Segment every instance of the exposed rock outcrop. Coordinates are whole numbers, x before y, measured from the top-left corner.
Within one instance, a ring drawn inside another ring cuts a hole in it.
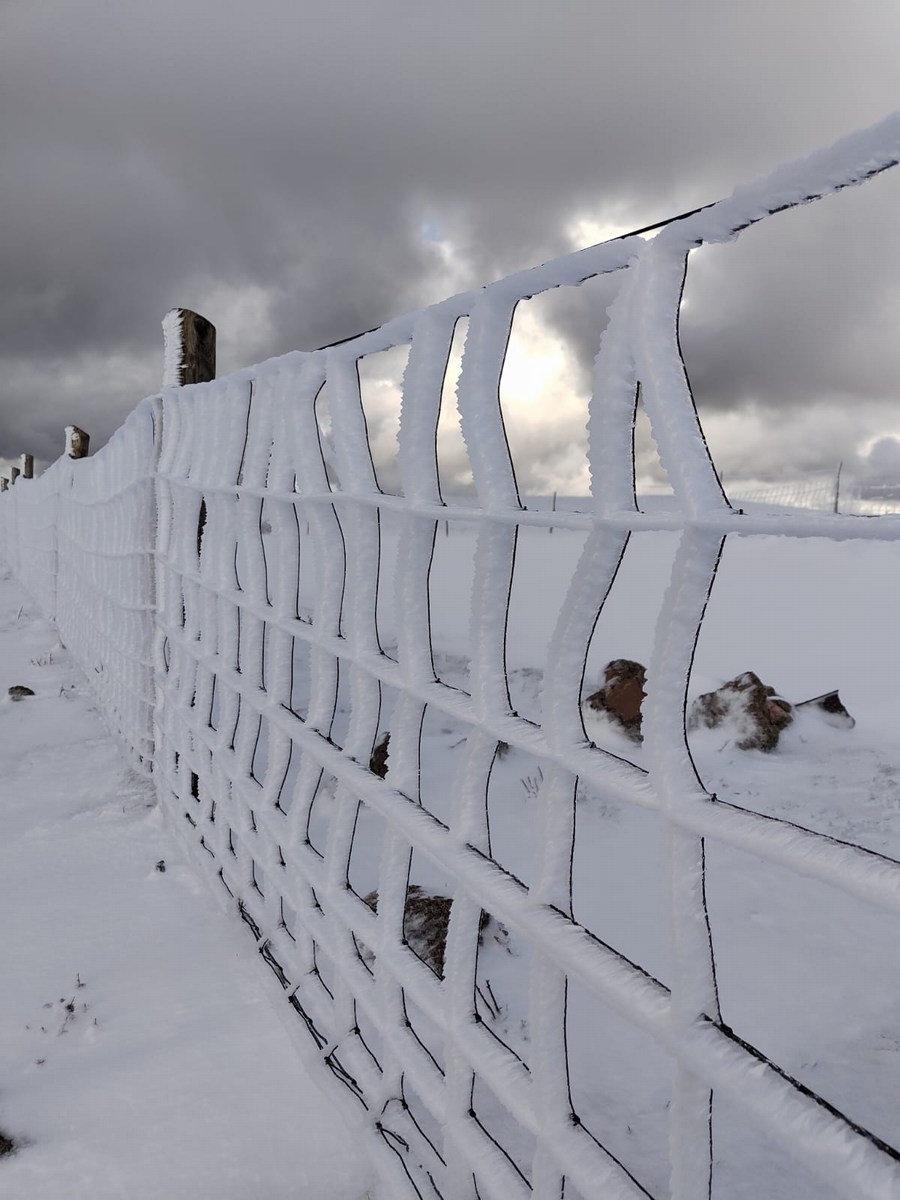
[[[428,892],[418,884],[409,884],[407,891],[404,914],[404,938],[415,954],[440,977],[443,977],[444,961],[447,933],[452,902],[451,898]],[[378,892],[374,891],[363,898],[373,911],[377,912],[378,902]],[[484,932],[494,920],[482,910],[480,921],[480,932]],[[374,960],[374,953],[363,946],[363,958],[370,962]],[[494,923],[498,931],[503,928],[498,923]]]
[[[754,672],[748,671],[727,682],[716,690],[699,696],[689,708],[688,729],[731,727],[737,749],[770,752],[777,747],[782,731],[792,723],[796,712],[815,713],[833,728],[852,729],[856,722],[842,702],[837,689],[794,705],[776,693],[774,688],[763,683]],[[607,663],[603,672],[604,684],[583,702],[592,710],[605,713],[614,725],[636,742],[642,741],[642,703],[645,696],[646,672],[641,663],[620,657]]]
[[[837,690],[795,704],[796,711],[803,710],[820,714],[828,724],[836,728],[852,729],[857,723],[844,705]]]
[[[634,741],[641,742],[641,707],[645,694],[646,670],[639,662],[626,659],[615,659],[607,663],[604,669],[604,684],[594,693],[586,698],[585,703],[594,710],[603,712]]]
[[[385,778],[387,774],[387,765],[390,741],[390,733],[386,732],[380,740],[374,746],[370,759],[369,768],[371,772],[381,778]]]
[[[768,753],[776,748],[781,732],[793,721],[793,709],[791,704],[776,694],[775,689],[764,684],[754,672],[748,671],[729,681],[715,691],[703,694],[696,699],[690,709],[688,728],[717,728],[728,724],[734,729],[736,748],[743,750],[759,749]]]

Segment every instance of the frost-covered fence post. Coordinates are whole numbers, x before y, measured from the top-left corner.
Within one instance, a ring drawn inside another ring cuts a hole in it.
[[[73,460],[85,458],[89,455],[90,437],[88,433],[76,426],[66,426],[66,455]]]
[[[185,308],[174,308],[166,313],[162,322],[164,345],[163,390],[214,381],[216,373],[216,328],[205,316]],[[171,502],[171,495],[162,496],[162,483],[158,480],[156,491],[156,510],[154,514],[154,539],[157,535],[160,510]],[[207,515],[205,500],[201,496],[197,526],[197,551],[199,556]],[[163,407],[159,407],[159,424],[156,438],[157,468],[162,450]],[[153,604],[157,601],[156,580],[152,584]]]
[[[216,372],[216,329],[204,316],[185,308],[173,308],[161,320],[164,338],[163,395],[154,398],[153,423],[153,477],[150,490],[150,506],[147,513],[149,543],[153,548],[148,560],[146,602],[155,616],[150,659],[155,680],[153,685],[155,693],[150,739],[155,757],[159,749],[161,727],[157,721],[165,705],[165,687],[162,682],[170,670],[168,643],[164,630],[164,612],[167,604],[162,563],[170,550],[170,538],[178,509],[178,492],[165,476],[166,469],[181,461],[177,455],[191,452],[188,443],[181,444],[173,431],[178,429],[183,416],[181,398],[165,392],[194,384],[214,381]],[[207,520],[206,500],[200,495],[196,518],[196,547],[198,561]],[[179,582],[172,576],[173,595],[167,601],[185,606],[184,592],[178,595]]]
[[[9,480],[10,484],[14,484],[16,480],[20,474],[20,469],[13,465],[10,469],[10,473]]]
[[[4,492],[8,490],[9,485],[9,481],[8,477],[4,476],[0,476],[0,492]]]
[[[34,460],[32,455],[27,453],[22,453],[20,460],[20,468],[22,477],[28,479],[32,479],[34,475]]]
[[[163,319],[164,343],[164,368],[163,387],[175,387],[211,381],[216,377],[216,330],[214,325],[200,314],[184,308],[177,308],[169,311]]]

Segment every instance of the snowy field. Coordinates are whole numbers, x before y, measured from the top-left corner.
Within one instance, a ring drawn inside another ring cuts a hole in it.
[[[0,700],[0,1131],[19,1142],[18,1152],[0,1159],[0,1195],[5,1200],[326,1200],[360,1200],[367,1192],[367,1172],[326,1097],[304,1076],[289,1037],[264,992],[257,954],[170,842],[148,785],[129,771],[51,624],[41,619],[4,570],[0,586],[0,694],[21,683],[36,693],[20,703]]]
[[[900,854],[900,765],[896,732],[900,645],[896,632],[896,595],[900,574],[895,545],[860,541],[730,537],[699,641],[690,690],[691,698],[751,669],[793,703],[839,688],[856,728],[835,728],[819,713],[799,712],[773,754],[737,750],[728,728],[692,734],[692,752],[704,782],[719,797],[897,858]],[[887,1142],[896,1144],[900,1117],[900,961],[896,955],[897,918],[814,881],[707,840],[708,900],[723,1021],[787,1072]],[[651,1196],[667,1196],[671,1064],[649,1037],[602,1008],[570,980],[567,1031],[574,1110]],[[578,795],[573,890],[574,918],[665,984],[672,978],[666,831],[658,814],[608,801],[582,788]],[[519,538],[508,632],[508,660],[513,707],[524,716],[540,720],[540,690],[549,634],[582,543],[581,534],[523,528]],[[677,538],[666,532],[634,534],[591,645],[585,692],[596,689],[604,662],[621,656],[648,662],[654,623],[668,579]],[[714,1196],[727,1200],[827,1200],[840,1194],[793,1163],[789,1155],[756,1132],[736,1107],[717,1096],[714,1108]],[[536,796],[541,766],[514,748],[495,762],[488,795],[492,857],[528,884],[538,861]],[[473,536],[454,522],[439,532],[431,583],[432,624],[439,677],[465,687]],[[513,933],[491,925],[479,953],[479,980],[497,1010],[481,1013],[498,1035],[529,1062],[529,950]],[[422,800],[439,818],[453,820],[453,784],[466,732],[449,718],[425,719]],[[360,896],[376,886],[382,820],[363,810],[349,882]],[[529,1175],[532,1144],[476,1085],[478,1116]],[[585,713],[586,732],[595,743],[640,765],[643,751],[596,714]],[[379,625],[383,646],[391,653],[393,603],[390,562],[397,541],[387,521]],[[411,882],[450,896],[454,881],[414,855]],[[443,1048],[421,1012],[413,1020],[438,1062]],[[316,804],[310,837],[324,845],[328,813]],[[392,698],[385,696],[381,729],[390,729]]]
[[[147,787],[125,768],[52,626],[36,617],[7,580],[0,591],[0,684],[32,686],[36,698],[0,707],[3,911],[16,916],[0,925],[0,1128],[21,1142],[19,1152],[0,1161],[0,1194],[25,1200],[114,1197],[319,1197],[361,1200],[367,1183],[338,1119],[308,1080],[262,989],[261,966],[239,921],[227,919],[170,842]],[[773,754],[737,751],[727,729],[694,734],[691,748],[706,786],[724,798],[900,858],[900,764],[896,736],[900,641],[896,635],[897,559],[890,543],[730,537],[696,653],[691,696],[750,669],[794,702],[837,687],[857,726],[836,729],[814,714],[800,714]],[[873,1133],[895,1144],[900,1115],[900,980],[896,918],[827,887],[708,840],[708,897],[723,1018],[738,1034]],[[567,1028],[573,1105],[582,1118],[652,1196],[666,1197],[671,1064],[650,1038],[570,984]],[[655,814],[579,791],[574,886],[574,917],[665,984],[671,977],[666,831]],[[508,656],[514,708],[537,720],[548,636],[583,539],[578,532],[521,530],[508,633]],[[676,543],[672,533],[635,533],[591,645],[585,691],[594,689],[607,659],[627,656],[646,662]],[[716,1097],[714,1195],[722,1200],[830,1200],[833,1193],[752,1128],[735,1107]],[[465,687],[473,533],[454,522],[439,534],[430,584],[437,671],[448,683]],[[536,862],[534,807],[541,766],[513,748],[495,762],[488,798],[493,857],[528,884]],[[479,978],[492,1007],[483,1014],[496,1034],[529,1061],[528,952],[514,932],[490,924],[479,955]],[[466,732],[447,717],[428,717],[423,732],[423,798],[437,815],[452,816],[452,784]],[[375,887],[383,832],[380,817],[362,811],[350,882],[360,896]],[[530,1141],[478,1084],[478,1115],[529,1173]],[[386,651],[394,640],[391,560],[398,542],[387,521],[378,626]],[[587,733],[596,743],[640,764],[642,750],[600,717],[586,714]],[[411,882],[450,896],[454,882],[414,855]],[[317,801],[309,831],[313,844],[326,838],[328,811]],[[444,1049],[422,1013],[410,1013],[438,1061]],[[381,728],[390,729],[392,696],[386,688]]]

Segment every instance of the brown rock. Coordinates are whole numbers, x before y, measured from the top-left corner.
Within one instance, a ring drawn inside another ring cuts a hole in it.
[[[763,684],[755,673],[748,671],[728,682],[716,691],[704,694],[697,698],[691,707],[688,724],[689,729],[701,728],[716,728],[727,722],[735,726],[738,734],[735,745],[742,750],[758,749],[769,753],[777,747],[781,731],[794,720],[791,703],[776,695],[774,688]]]
[[[619,727],[635,741],[641,741],[641,707],[645,694],[646,670],[639,662],[625,659],[610,660],[604,668],[604,683],[599,690],[587,697],[586,703],[596,711],[606,712]]]
[[[443,977],[445,946],[452,902],[451,898],[427,892],[418,884],[409,884],[407,891],[404,915],[404,938],[415,954],[440,977]],[[378,894],[375,890],[364,897],[364,902],[377,913]],[[479,930],[484,931],[491,921],[490,915],[482,910]],[[370,962],[374,960],[372,952],[363,947],[365,959]]]
[[[815,710],[821,714],[829,725],[839,728],[853,728],[856,722],[841,700],[838,691],[836,690],[796,704],[795,709]]]
[[[439,977],[443,977],[445,946],[451,906],[451,898],[426,893],[417,885],[409,885],[404,914],[404,936],[410,947]]]
[[[369,768],[372,773],[383,779],[387,774],[387,767],[390,739],[390,733],[386,732],[381,740],[374,747],[370,759]]]

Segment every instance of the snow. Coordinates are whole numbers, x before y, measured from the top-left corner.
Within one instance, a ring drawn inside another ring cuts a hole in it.
[[[327,1098],[300,1068],[290,1040],[262,986],[257,958],[236,919],[225,916],[166,834],[151,786],[129,769],[53,625],[38,616],[6,575],[0,582],[0,690],[24,682],[37,695],[21,702],[0,701],[0,809],[4,816],[0,860],[0,960],[4,964],[0,1002],[0,1128],[23,1144],[20,1151],[0,1162],[0,1195],[28,1200],[120,1200],[201,1200],[319,1196],[363,1200],[368,1172]]]
[[[293,1155],[295,1122],[272,1118],[272,1087],[280,1104],[300,1076],[276,1025],[277,1062],[263,1060],[257,1026],[269,1010],[259,994],[235,1009],[234,995],[254,994],[258,964],[247,964],[242,937],[213,910],[148,808],[146,784],[123,770],[84,693],[71,700],[40,694],[78,679],[58,646],[46,666],[28,665],[47,656],[57,637],[49,624],[15,622],[16,594],[6,582],[3,660],[10,682],[39,683],[37,742],[27,742],[18,728],[5,747],[9,906],[30,894],[27,939],[7,928],[9,976],[28,984],[4,989],[4,1090],[0,1124],[34,1144],[2,1166],[22,1196],[60,1195],[59,1172],[77,1150],[95,1196],[101,1159],[112,1196],[139,1162],[149,1195],[203,1195],[196,1164],[223,1160],[219,1140],[235,1150],[215,1179],[238,1195],[261,1165],[250,1154],[260,1137],[267,1148],[270,1195],[292,1194],[284,1180],[303,1179]],[[889,544],[771,539],[729,540],[705,621],[691,684],[692,697],[748,666],[796,700],[836,683],[858,723],[854,730],[835,730],[808,712],[790,728],[775,755],[741,754],[716,730],[692,734],[692,749],[706,787],[722,797],[897,856],[900,851],[898,767],[893,753],[894,681],[900,672],[890,583],[897,577]],[[723,1017],[743,1038],[888,1140],[900,1113],[894,1009],[900,979],[893,950],[896,917],[707,838],[707,883]],[[631,981],[588,963],[568,984],[570,1087],[583,1120],[652,1193],[666,1195],[668,1058],[630,1022],[647,1003],[647,1029],[664,1030],[666,1017],[650,1017],[657,1000],[631,995]],[[612,800],[580,786],[572,898],[576,918],[666,984],[674,977],[667,921],[665,828],[657,813]],[[514,706],[539,717],[540,675],[552,664],[546,621],[585,544],[577,532],[533,530],[522,533],[519,628],[508,652]],[[515,748],[492,768],[489,797],[493,857],[534,888],[533,901],[556,885],[536,851],[566,811],[549,771],[529,789],[538,762]],[[619,649],[647,662],[655,611],[673,568],[673,534],[633,535],[595,635],[585,685],[592,687],[601,661]],[[521,900],[511,893],[502,916],[510,937],[481,945],[476,968],[502,1006],[493,1030],[525,1056],[552,1042],[554,995],[510,917]],[[716,1196],[830,1197],[797,1163],[795,1138],[785,1158],[743,1123],[725,1091],[716,1091]],[[62,1111],[50,1112],[24,1031],[81,973],[90,1006],[124,1031],[92,1073],[89,1057],[101,1035],[86,1036],[63,1084],[52,1078]],[[433,810],[451,817],[462,726],[447,715],[423,726],[421,789]],[[466,608],[475,532],[457,527],[439,538],[433,583],[449,605]],[[385,879],[405,873],[406,839],[381,837],[364,825],[355,888],[362,893],[378,883],[380,853],[396,863]],[[437,674],[450,680],[470,646],[466,616],[434,633]],[[222,1093],[246,1096],[257,1069],[262,1094],[239,1119],[247,1141],[223,1130]],[[111,785],[96,794],[96,770],[75,775],[64,738],[87,744]],[[645,753],[597,721],[590,728],[595,741],[642,764]],[[54,704],[55,771],[44,783],[35,761]],[[323,1175],[310,1194],[357,1195],[332,1179],[334,1160],[315,1150]],[[442,867],[418,859],[413,878],[439,889],[454,886]],[[536,986],[548,997],[546,1029],[532,1028],[528,999]],[[484,1092],[480,1103],[515,1147],[515,1130]],[[489,1065],[482,1045],[479,1072],[503,1088],[504,1059]],[[387,645],[399,631],[387,614],[401,613],[386,596],[380,633]],[[447,954],[470,953],[462,911]],[[385,523],[385,554],[396,556],[402,522]],[[531,1073],[552,1091],[555,1071],[534,1058]],[[226,1089],[220,1078],[223,1043],[238,1079]],[[392,945],[386,931],[372,936],[378,958],[389,962]],[[378,992],[396,1013],[397,994],[384,971]],[[7,725],[37,711],[22,704],[4,708]],[[103,871],[103,892],[84,889],[81,877]],[[145,1036],[148,1021],[172,1053],[169,1059]],[[598,1024],[596,987],[613,1006]],[[175,1086],[173,1072],[183,1061],[190,1079]],[[72,822],[84,824],[84,849],[73,839]],[[246,976],[230,982],[236,952]],[[778,1099],[759,1084],[760,1108]],[[444,1069],[469,1077],[447,1054]],[[421,1030],[428,1019],[406,999]],[[57,886],[45,895],[49,861]],[[161,857],[169,864],[164,876],[152,869]],[[110,940],[113,915],[123,944]],[[521,1080],[506,1087],[526,1099]],[[547,929],[548,946],[565,936]]]
[[[835,730],[813,713],[800,714],[775,755],[736,752],[722,731],[698,731],[690,741],[705,786],[720,797],[896,857],[900,851],[893,725],[900,654],[893,632],[895,553],[890,544],[729,538],[703,626],[690,687],[691,698],[750,666],[793,700],[803,700],[836,683],[858,723],[854,730]],[[708,882],[720,992],[726,1021],[794,1074],[866,1123],[888,1138],[900,1104],[887,1060],[871,1101],[865,1076],[889,1034],[900,975],[890,949],[896,918],[707,838]],[[668,935],[667,838],[659,815],[610,800],[582,785],[577,806],[574,894],[575,917],[664,982],[672,983],[673,963]],[[508,652],[514,708],[536,718],[541,673],[557,664],[548,636],[547,613],[556,611],[584,544],[579,534],[528,530],[521,532],[516,565],[519,578]],[[670,579],[677,538],[667,533],[633,535],[593,638],[585,689],[595,688],[603,662],[622,653],[648,662],[659,601]],[[547,844],[536,792],[523,784],[534,777],[535,759],[513,750],[492,771],[489,799],[493,857],[534,888],[538,848]],[[595,1049],[569,1035],[577,1110],[584,1115],[587,1096],[597,1097],[597,1079],[611,1073],[610,1114],[632,1103],[644,1130],[652,1127],[642,1089],[629,1082],[635,1061],[653,1064],[652,1047],[605,1016],[616,1036]],[[434,622],[438,674],[451,681],[453,664],[472,650],[465,619],[473,532],[453,527],[449,538],[439,534],[432,584],[456,622]],[[660,1161],[645,1180],[655,1194],[665,1194],[665,1140],[662,1125],[669,1095],[666,1062],[658,1060],[659,1095],[656,1132],[629,1135],[632,1163]],[[715,1174],[723,1196],[742,1195],[759,1168],[753,1157],[774,1153],[749,1136],[748,1142],[721,1159]],[[481,967],[504,998],[529,995],[527,982],[490,947],[480,955]],[[779,1157],[765,1193],[774,1197],[829,1195]],[[585,713],[590,735],[599,744],[642,765],[647,753]],[[865,1030],[865,1068],[842,1046],[849,1011]],[[444,741],[426,727],[423,759],[450,754],[460,730],[450,727]],[[570,978],[569,1011],[582,1011],[593,1041],[598,1038],[596,1009],[580,999]],[[504,1033],[529,1020],[526,1004],[509,1001]],[[749,962],[744,957],[748,913],[762,933]],[[432,798],[449,772],[434,764],[422,784]],[[608,1146],[620,1122],[594,1130]],[[510,941],[524,957],[524,945],[514,932]],[[635,1004],[623,1001],[623,1010],[635,1018]],[[392,544],[389,522],[384,538],[388,554]],[[772,1101],[763,1088],[760,1106]]]
[[[164,342],[164,354],[163,389],[181,386],[184,363],[182,336],[183,322],[182,309],[173,309],[165,314],[162,323]]]
[[[900,113],[895,112],[869,127],[846,136],[831,145],[779,167],[766,177],[738,186],[729,197],[669,226],[661,235],[663,239],[686,248],[698,243],[730,240],[749,225],[781,210],[828,196],[843,188],[860,184],[877,174],[896,165],[900,159]]]

